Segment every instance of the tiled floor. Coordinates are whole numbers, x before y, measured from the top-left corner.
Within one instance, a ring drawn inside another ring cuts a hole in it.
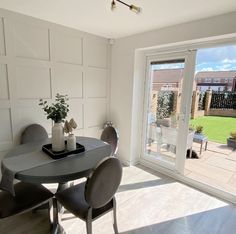
[[[116,196],[118,207],[118,226],[120,234],[215,234],[235,234],[236,226],[236,207],[199,191],[174,180],[168,177],[150,170],[141,166],[135,167],[124,167],[123,173],[122,183]],[[4,220],[0,220],[0,234],[46,234],[50,233],[46,212],[33,214],[30,212],[23,215],[17,216]],[[62,224],[67,234],[86,234],[85,224],[66,211],[62,220]],[[110,234],[114,233],[112,227],[112,215],[109,213],[104,216],[93,223],[93,234]]]

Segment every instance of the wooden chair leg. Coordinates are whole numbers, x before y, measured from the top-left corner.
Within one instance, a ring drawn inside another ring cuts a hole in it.
[[[113,226],[115,234],[118,234],[117,220],[116,209],[116,200],[114,196],[113,201]]]
[[[86,226],[87,234],[92,234],[92,209],[91,207],[88,211],[86,222]]]

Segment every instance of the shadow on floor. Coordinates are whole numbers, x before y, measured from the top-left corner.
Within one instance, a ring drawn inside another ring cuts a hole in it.
[[[121,234],[236,234],[236,212],[231,211],[235,208],[229,205],[224,207],[214,209],[207,211],[201,212],[191,215],[163,222],[150,225],[135,229],[123,232],[118,232]]]
[[[139,165],[134,166],[142,170],[155,176],[156,177],[158,177],[158,179],[146,181],[133,183],[129,184],[120,185],[118,192],[123,192],[123,191],[141,189],[150,187],[161,186],[159,185],[169,184],[175,182],[174,180],[166,176],[165,176],[163,180],[163,175],[158,172],[157,172],[142,165],[138,164]]]
[[[149,181],[140,182],[129,184],[120,185],[119,190],[118,188],[118,192],[121,192],[129,190],[133,190],[146,188],[151,187],[160,186],[160,185],[172,183],[174,181],[170,181],[165,179],[159,179],[155,180],[151,180]]]

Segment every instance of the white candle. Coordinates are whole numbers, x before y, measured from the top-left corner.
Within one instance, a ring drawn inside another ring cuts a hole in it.
[[[74,134],[69,134],[68,138],[67,139],[67,150],[70,151],[77,149],[76,148],[76,138]]]

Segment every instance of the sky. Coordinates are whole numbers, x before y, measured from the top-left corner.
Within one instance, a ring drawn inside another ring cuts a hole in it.
[[[225,47],[220,47],[205,49],[198,50],[197,54],[196,63],[196,70],[199,71],[225,71],[236,70],[236,46],[227,46]]]
[[[222,47],[217,47],[204,49],[200,49],[197,51],[196,62],[196,72],[203,71],[228,71],[235,70],[236,72],[236,46],[226,46]],[[183,68],[184,64],[182,63],[175,63],[173,64],[167,64],[153,65],[153,70],[160,69],[166,69]]]

